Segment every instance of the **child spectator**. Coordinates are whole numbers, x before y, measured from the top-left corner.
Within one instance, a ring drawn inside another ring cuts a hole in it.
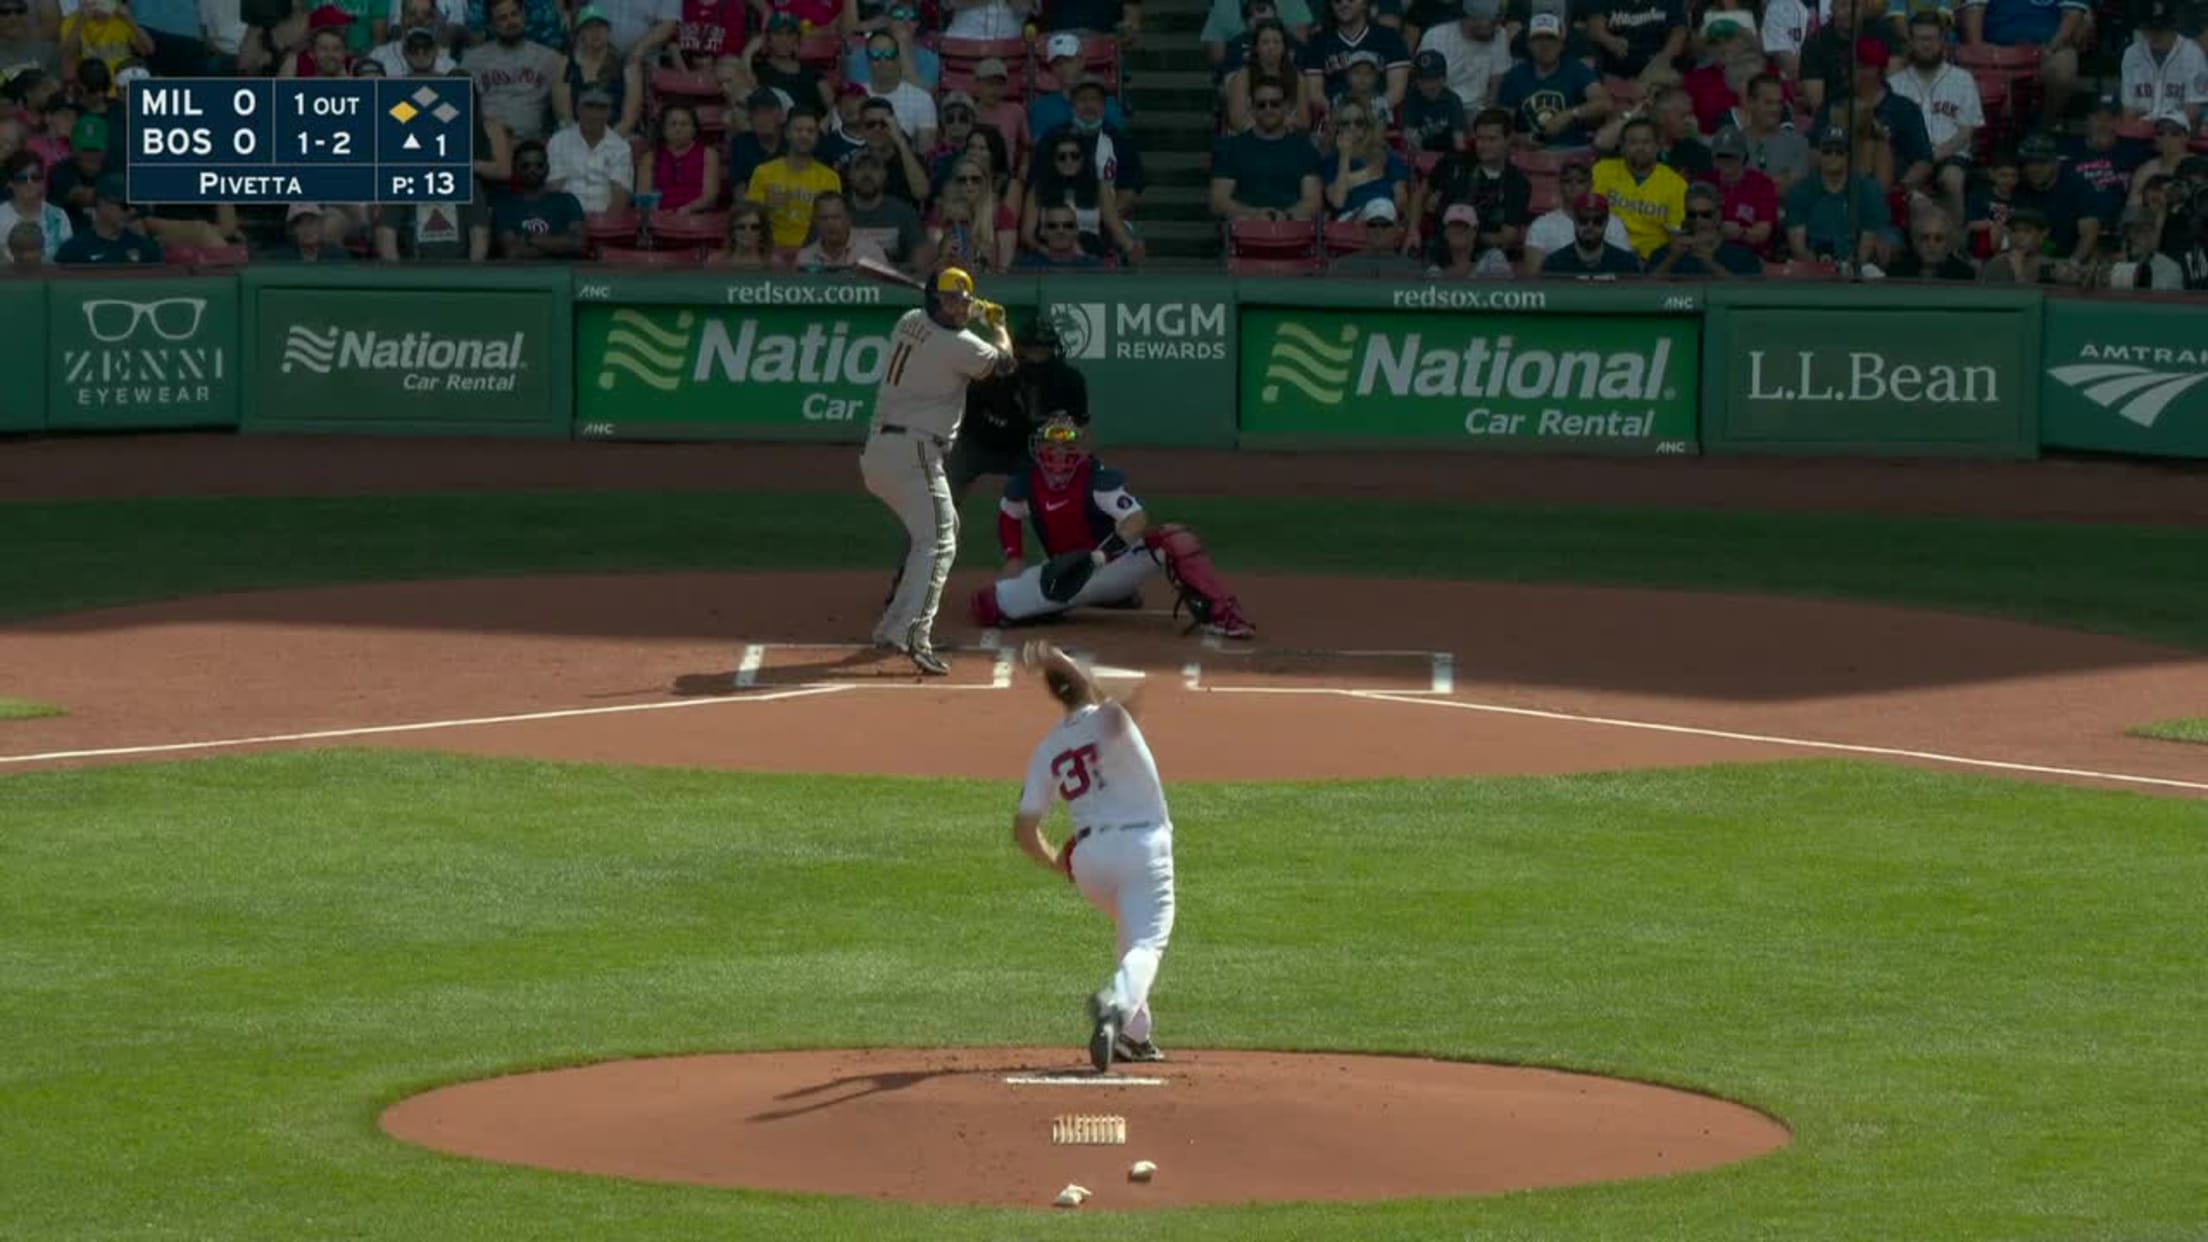
[[[1362,107],[1382,132],[1396,129],[1394,113],[1385,96],[1381,85],[1383,66],[1379,54],[1368,50],[1359,50],[1348,55],[1342,75],[1344,86],[1341,92],[1328,102],[1330,110],[1338,110],[1344,106],[1352,104]]]
[[[1460,145],[1467,126],[1465,106],[1460,97],[1448,87],[1446,67],[1439,53],[1423,50],[1414,60],[1413,86],[1404,103],[1402,128],[1407,145],[1417,151],[1452,152]]]

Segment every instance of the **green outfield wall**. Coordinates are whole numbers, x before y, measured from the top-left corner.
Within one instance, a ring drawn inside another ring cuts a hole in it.
[[[987,278],[981,290],[1021,319],[1046,315],[1057,327],[1111,441],[1125,445],[1314,450],[1392,449],[1629,455],[1770,454],[2032,457],[2044,447],[2170,457],[2208,457],[2208,347],[2193,343],[2204,303],[2142,296],[2048,296],[2037,290],[1892,284],[1599,282],[1484,285],[1088,274]],[[233,274],[108,273],[0,283],[0,338],[9,341],[11,383],[0,386],[0,432],[209,427],[268,432],[494,435],[615,440],[802,440],[855,443],[863,438],[895,319],[921,302],[917,291],[866,280],[569,267],[265,266]]]

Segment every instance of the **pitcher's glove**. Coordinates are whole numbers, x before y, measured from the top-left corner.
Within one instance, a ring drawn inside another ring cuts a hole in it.
[[[1050,559],[1042,565],[1039,584],[1046,598],[1060,604],[1069,604],[1087,583],[1103,561],[1103,553],[1099,550],[1069,552]]]

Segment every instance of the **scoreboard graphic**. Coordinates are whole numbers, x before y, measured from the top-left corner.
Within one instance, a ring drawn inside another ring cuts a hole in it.
[[[144,79],[130,83],[125,100],[127,194],[133,202],[154,204],[241,205],[323,202],[370,204],[464,202],[472,198],[475,124],[472,84],[463,77],[392,79]]]

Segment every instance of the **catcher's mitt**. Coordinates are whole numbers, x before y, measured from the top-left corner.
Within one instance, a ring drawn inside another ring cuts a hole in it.
[[[1078,551],[1062,554],[1047,561],[1042,565],[1039,584],[1046,598],[1060,604],[1070,603],[1091,578],[1098,566],[1091,552]]]

